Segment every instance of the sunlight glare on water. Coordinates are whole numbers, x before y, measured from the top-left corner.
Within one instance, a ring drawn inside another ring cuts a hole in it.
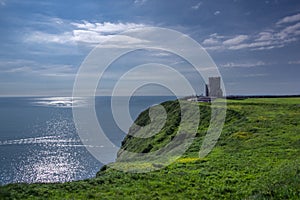
[[[80,153],[80,149],[78,147],[84,148],[79,139],[74,138],[74,127],[70,121],[61,115],[56,117],[57,118],[46,122],[45,133],[45,137],[27,138],[16,140],[2,142],[2,143],[10,144],[29,145],[29,155],[26,160],[15,166],[14,172],[16,179],[14,182],[61,182],[74,180],[79,172],[85,169],[77,158]],[[22,154],[16,159],[22,159]],[[71,151],[76,149],[74,148],[77,147],[76,151]]]
[[[5,116],[0,114],[0,118],[3,124],[12,125],[8,127],[2,125],[0,139],[0,184],[15,182],[63,182],[82,179],[95,176],[96,173],[102,165],[89,154],[77,135],[72,116],[72,111],[70,106],[80,106],[80,104],[85,102],[82,100],[75,100],[68,98],[53,97],[49,98],[38,98],[28,101],[29,105],[22,104],[21,107],[14,106],[8,108],[3,105],[0,109],[9,109],[10,115]]]

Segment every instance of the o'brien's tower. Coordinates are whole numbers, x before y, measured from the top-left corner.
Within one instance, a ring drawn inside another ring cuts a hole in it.
[[[218,98],[223,97],[223,93],[221,88],[221,84],[220,81],[221,83],[220,77],[209,77],[209,83],[208,87],[206,84],[206,96]]]

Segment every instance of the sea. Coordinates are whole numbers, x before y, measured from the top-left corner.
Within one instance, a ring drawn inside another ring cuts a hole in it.
[[[42,183],[59,182],[63,182],[87,179],[95,176],[103,164],[91,155],[82,142],[78,134],[73,119],[72,106],[81,106],[85,101],[76,101],[71,97],[0,97],[0,185],[23,182],[27,183],[44,182]],[[111,107],[111,97],[107,96],[95,97],[95,107],[99,123],[113,144],[120,147],[122,141],[127,134],[120,129],[114,120]],[[139,113],[151,106],[169,100],[173,100],[177,98],[173,96],[132,96],[128,105],[127,97],[118,97],[118,106],[129,106],[130,113],[133,120],[136,119]],[[116,157],[115,153],[111,153],[110,157],[114,160]]]

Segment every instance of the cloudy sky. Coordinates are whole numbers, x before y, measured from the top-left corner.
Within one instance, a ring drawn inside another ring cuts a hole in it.
[[[0,0],[0,96],[70,96],[77,71],[88,53],[98,44],[121,32],[134,28],[141,28],[151,26],[167,28],[182,32],[195,40],[206,49],[218,67],[225,85],[227,95],[264,94],[300,94],[300,0],[169,0],[89,0],[81,1],[67,0],[63,1],[21,0]],[[99,95],[108,95],[116,79],[137,63],[141,64],[151,62],[167,64],[184,72],[196,89],[198,94],[203,93],[203,87],[197,77],[193,77],[194,72],[187,70],[188,65],[177,57],[166,52],[139,51],[115,62],[102,81],[104,86],[98,90]],[[158,94],[159,87],[145,87],[145,92],[149,94]]]

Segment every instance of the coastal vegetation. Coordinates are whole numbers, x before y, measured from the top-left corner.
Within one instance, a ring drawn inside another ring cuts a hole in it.
[[[63,183],[37,183],[33,184],[19,183],[10,184],[0,187],[0,199],[300,199],[300,98],[252,98],[241,100],[227,100],[226,118],[222,133],[216,145],[210,153],[204,158],[199,158],[199,151],[209,126],[211,114],[211,103],[195,102],[190,102],[199,105],[200,113],[200,123],[192,144],[185,153],[171,164],[162,168],[158,162],[155,166],[152,162],[134,162],[132,158],[124,156],[124,152],[120,149],[116,163],[102,167],[94,178],[78,181]],[[169,101],[161,104],[165,108],[167,115],[167,120],[161,131],[149,138],[143,139],[134,137],[134,133],[138,129],[132,125],[130,133],[124,140],[121,148],[130,151],[140,153],[154,152],[167,145],[176,135],[180,121],[180,109],[178,101]],[[142,169],[147,168],[156,170],[146,173],[132,173],[115,170],[113,165],[121,165],[126,168]],[[140,114],[136,121],[138,125],[145,126],[151,122],[147,110]]]

